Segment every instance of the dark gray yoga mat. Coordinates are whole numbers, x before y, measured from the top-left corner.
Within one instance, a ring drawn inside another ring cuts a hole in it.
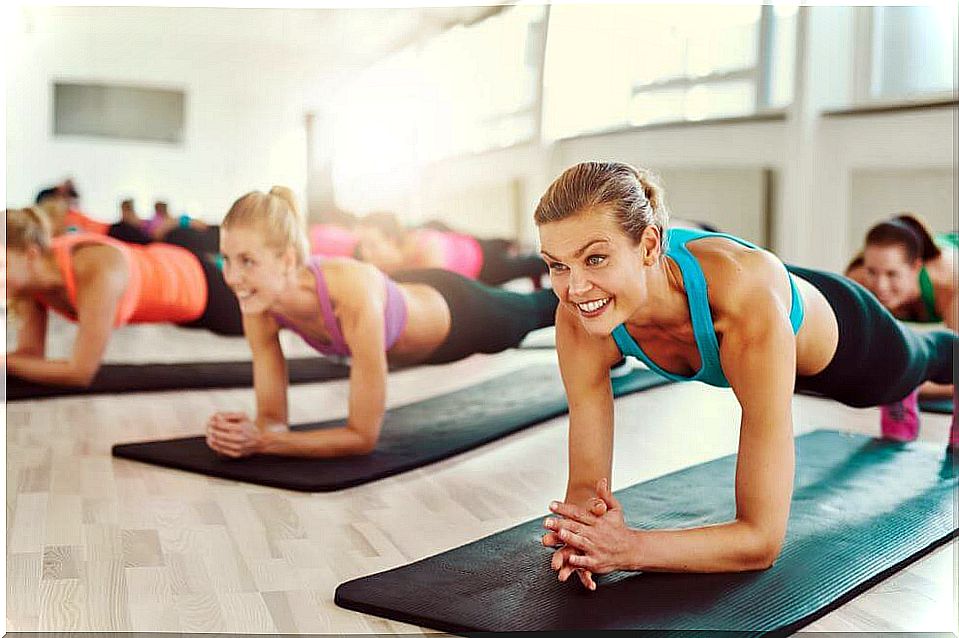
[[[252,387],[252,363],[248,361],[225,361],[221,362],[195,362],[164,364],[106,364],[102,366],[92,384],[85,388],[46,385],[8,376],[6,390],[6,400],[11,401],[70,396],[100,394],[115,394],[186,389],[206,389],[244,387]],[[306,383],[349,378],[349,365],[331,359],[318,357],[291,358],[287,360],[290,383]],[[520,349],[555,348],[550,344],[532,344],[528,346],[521,345]]]
[[[791,634],[894,572],[956,536],[957,465],[953,455],[925,444],[898,444],[830,431],[817,431],[797,438],[797,475],[788,530],[782,553],[773,567],[766,571],[734,574],[619,573],[603,577],[596,592],[586,592],[575,579],[559,584],[549,566],[550,550],[540,545],[543,517],[456,549],[409,565],[342,584],[336,589],[335,603],[349,609],[448,632],[615,629],[648,630],[652,636],[668,631],[706,630],[736,632],[732,635]],[[735,456],[729,456],[617,491],[631,525],[652,528],[682,527],[720,522],[733,517]]]
[[[207,447],[204,437],[188,437],[169,440],[114,445],[113,456],[229,479],[294,490],[313,492],[338,490],[389,476],[464,452],[540,422],[566,413],[568,406],[557,366],[550,364],[528,366],[465,389],[387,411],[377,449],[369,455],[328,459],[312,459],[266,456],[256,456],[235,460],[220,457]],[[666,384],[667,380],[647,370],[636,370],[625,376],[613,380],[614,393],[618,396]],[[343,425],[343,419],[292,427],[302,431]]]
[[[946,398],[942,399],[920,399],[919,404],[920,410],[926,412],[944,414],[953,414],[953,403],[952,399]]]
[[[63,396],[197,389],[241,387],[252,387],[252,361],[227,361],[223,362],[200,362],[165,364],[108,364],[101,366],[91,386],[84,388],[52,386],[35,383],[8,375],[6,388],[8,401],[23,400]],[[287,363],[291,383],[305,383],[347,378],[349,374],[349,366],[321,357],[290,358]]]

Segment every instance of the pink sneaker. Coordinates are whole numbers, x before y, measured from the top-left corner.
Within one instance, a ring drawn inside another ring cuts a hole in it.
[[[881,430],[883,439],[905,442],[915,440],[918,434],[919,426],[918,391],[917,389],[902,400],[894,403],[881,406]]]

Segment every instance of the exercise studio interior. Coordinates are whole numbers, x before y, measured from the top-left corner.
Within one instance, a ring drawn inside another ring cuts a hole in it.
[[[58,4],[23,0],[2,7],[5,93],[4,364],[5,630],[13,635],[475,635],[585,635],[606,630],[650,635],[959,635],[959,391],[959,210],[957,206],[959,10],[954,0],[881,4],[717,2],[387,2]]]

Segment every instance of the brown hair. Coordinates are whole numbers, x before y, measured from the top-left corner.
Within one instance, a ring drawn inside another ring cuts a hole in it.
[[[221,227],[226,230],[240,226],[255,226],[264,231],[266,243],[281,252],[289,247],[294,247],[297,258],[297,263],[302,265],[308,258],[310,251],[302,217],[298,209],[292,189],[282,186],[275,186],[267,193],[256,191],[250,192],[236,200],[223,220]]]
[[[623,231],[634,240],[638,242],[645,228],[652,225],[658,228],[664,242],[669,216],[664,197],[664,193],[653,173],[624,163],[606,162],[583,162],[565,170],[549,187],[540,200],[534,215],[535,222],[539,225],[568,218],[598,207],[606,206],[612,210]]]
[[[941,251],[934,241],[932,234],[928,227],[919,216],[911,213],[903,213],[875,225],[868,231],[865,240],[865,245],[891,246],[895,245],[900,246],[904,249],[908,261],[912,262],[919,258],[924,262],[937,258],[941,255]]]
[[[39,206],[19,209],[6,209],[6,241],[9,248],[23,250],[32,245],[38,246],[43,252],[47,252],[50,248],[52,237],[52,233],[50,221],[46,213]]]

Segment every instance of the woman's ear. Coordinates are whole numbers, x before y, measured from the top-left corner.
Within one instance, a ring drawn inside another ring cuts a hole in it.
[[[645,228],[640,238],[641,254],[643,264],[647,266],[652,265],[657,262],[661,254],[661,248],[662,248],[660,231],[657,227],[650,225]]]

